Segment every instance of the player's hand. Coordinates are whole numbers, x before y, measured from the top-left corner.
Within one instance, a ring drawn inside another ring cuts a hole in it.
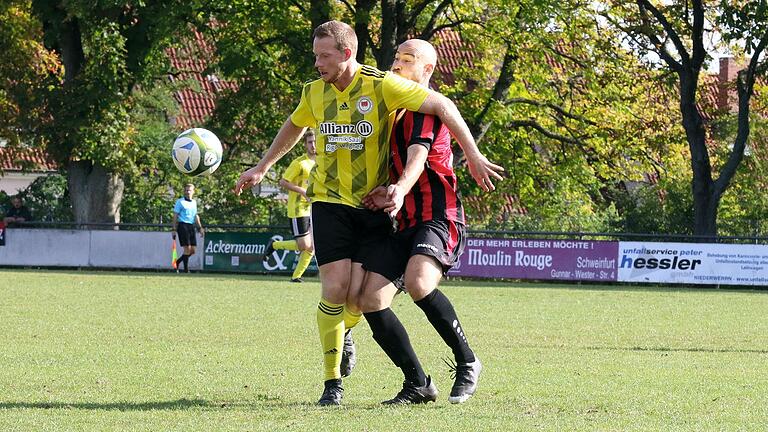
[[[249,188],[259,183],[263,180],[264,173],[259,170],[257,166],[249,169],[243,173],[241,175],[237,181],[233,191],[238,197],[245,188]]]
[[[308,202],[311,203],[311,199],[306,195],[306,190],[305,190],[301,192],[301,196]]]
[[[201,236],[205,237],[205,229],[201,227],[200,227],[199,231]]]
[[[404,199],[407,193],[399,184],[393,184],[388,186],[387,191],[388,204],[383,210],[393,217],[399,212],[399,210],[403,207]]]
[[[467,154],[467,161],[471,175],[484,192],[489,192],[495,190],[495,187],[492,181],[492,177],[498,180],[503,180],[501,173],[504,173],[504,168],[489,161],[484,155],[478,153],[471,157]]]
[[[172,232],[172,239],[175,240],[177,235],[176,236],[176,232]]]
[[[388,206],[387,189],[383,186],[379,186],[367,194],[362,200],[362,204],[367,208],[371,210],[380,210]]]

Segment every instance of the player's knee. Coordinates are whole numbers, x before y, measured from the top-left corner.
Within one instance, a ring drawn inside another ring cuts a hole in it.
[[[348,303],[348,286],[344,284],[338,283],[333,283],[326,281],[322,281],[322,296],[324,299],[336,304]]]
[[[406,288],[408,293],[414,302],[418,301],[424,298],[430,294],[434,289],[434,287],[426,287],[416,284],[408,285],[406,282]]]
[[[360,310],[364,313],[376,312],[384,309],[390,306],[379,296],[366,296],[364,295],[359,298],[358,303]]]
[[[300,251],[304,251],[313,253],[314,251],[313,245],[311,241],[311,240],[304,238],[300,238],[298,239],[297,240],[297,246]]]

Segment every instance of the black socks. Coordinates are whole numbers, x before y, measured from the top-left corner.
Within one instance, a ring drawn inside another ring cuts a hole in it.
[[[475,361],[474,353],[469,347],[464,333],[458,320],[457,315],[449,299],[440,290],[436,289],[428,295],[415,303],[419,307],[423,310],[427,318],[440,335],[444,341],[451,349],[457,363],[470,363]]]
[[[426,385],[426,376],[414,351],[407,333],[404,327],[395,314],[389,307],[378,312],[363,313],[372,331],[374,340],[378,343],[394,364],[402,370],[406,381],[418,384],[420,386]]]

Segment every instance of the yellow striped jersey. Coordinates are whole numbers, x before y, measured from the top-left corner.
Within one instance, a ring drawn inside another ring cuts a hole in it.
[[[371,66],[363,65],[357,71],[351,83],[344,91],[340,91],[333,85],[319,79],[304,85],[300,103],[291,116],[291,120],[296,126],[316,128],[316,167],[312,172],[307,193],[313,200],[362,207],[361,199],[377,186],[385,184],[388,180],[389,142],[392,122],[389,115],[401,107],[416,112],[426,100],[429,91],[417,83],[407,80],[389,72],[383,72]]]
[[[294,159],[281,177],[289,182],[301,187],[307,189],[309,182],[308,182],[312,169],[316,163],[306,155]],[[299,194],[293,191],[288,191],[288,202],[287,217],[294,218],[310,216],[311,204]]]

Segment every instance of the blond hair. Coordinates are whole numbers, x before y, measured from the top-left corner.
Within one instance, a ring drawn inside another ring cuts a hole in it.
[[[313,38],[332,37],[336,43],[336,47],[340,52],[347,48],[352,52],[352,57],[355,57],[357,53],[358,43],[357,36],[352,27],[345,23],[339,21],[333,20],[324,23],[318,26],[313,33]]]

